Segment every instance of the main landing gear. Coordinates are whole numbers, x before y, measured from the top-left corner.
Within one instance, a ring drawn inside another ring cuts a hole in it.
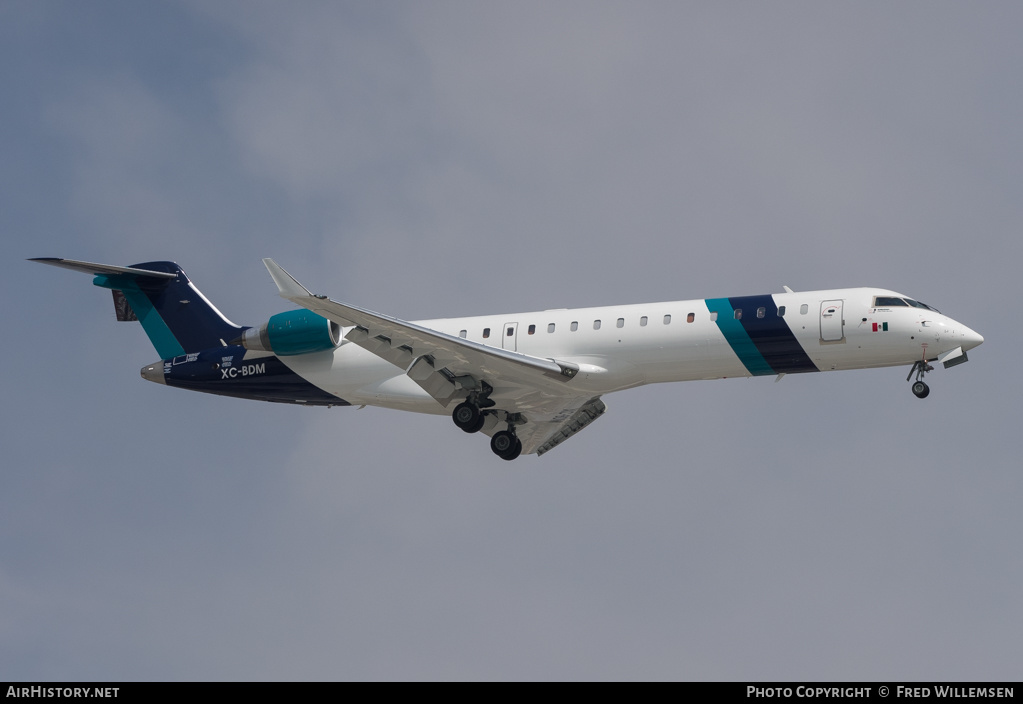
[[[913,393],[919,398],[926,398],[930,392],[928,385],[923,381],[924,375],[928,372],[933,371],[934,367],[928,364],[926,360],[920,360],[915,362],[906,380],[909,381],[915,373],[916,379],[911,387]]]
[[[496,404],[488,398],[489,392],[485,387],[483,394],[475,393],[461,403],[456,406],[452,413],[452,418],[457,427],[467,433],[475,433],[480,431],[486,423],[486,414],[496,415],[499,420],[505,420],[508,424],[508,429],[494,433],[491,440],[491,448],[494,453],[505,460],[514,460],[521,454],[522,444],[514,432],[515,425],[524,422],[519,414],[508,414],[499,410],[484,410],[480,407],[487,408]]]
[[[520,455],[522,448],[522,443],[510,430],[496,432],[491,439],[491,450],[502,459],[510,461],[515,459]]]
[[[466,433],[475,433],[481,430],[485,423],[485,415],[486,411],[482,410],[496,405],[489,397],[494,389],[484,381],[477,384],[465,401],[457,405],[452,413],[453,422]]]
[[[475,433],[482,429],[485,422],[485,418],[481,409],[474,403],[467,401],[457,405],[452,414],[453,421],[459,428],[468,433]]]

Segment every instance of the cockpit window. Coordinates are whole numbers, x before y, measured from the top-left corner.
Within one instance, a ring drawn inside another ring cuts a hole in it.
[[[938,313],[937,309],[915,300],[907,298],[905,299],[896,297],[876,296],[874,299],[874,308],[901,307],[912,307],[929,310]]]
[[[876,296],[874,300],[874,307],[908,307],[908,304],[902,298],[892,297]]]
[[[915,300],[906,298],[908,299],[905,299],[910,306],[918,308],[926,309],[938,313],[939,311],[930,306]]]

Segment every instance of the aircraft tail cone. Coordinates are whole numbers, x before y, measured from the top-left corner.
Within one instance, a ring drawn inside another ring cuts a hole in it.
[[[146,380],[161,384],[166,384],[163,361],[161,361],[145,366],[141,369],[141,376]]]

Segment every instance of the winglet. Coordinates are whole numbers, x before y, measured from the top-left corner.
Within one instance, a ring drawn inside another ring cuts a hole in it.
[[[313,296],[313,294],[309,291],[293,277],[289,274],[271,258],[264,258],[262,261],[279,289],[279,295],[283,298],[290,300],[294,300],[297,298],[304,298]]]

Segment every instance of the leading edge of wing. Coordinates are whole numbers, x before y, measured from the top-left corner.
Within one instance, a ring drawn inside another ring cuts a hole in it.
[[[280,296],[296,304],[326,317],[345,327],[354,326],[365,329],[370,337],[386,336],[394,347],[405,345],[412,349],[412,359],[430,354],[447,366],[453,362],[460,372],[503,375],[515,368],[537,372],[549,379],[565,382],[573,378],[580,368],[575,364],[536,357],[517,352],[489,346],[351,305],[332,300],[325,296],[314,295],[273,260],[267,257],[263,262],[278,288]]]

